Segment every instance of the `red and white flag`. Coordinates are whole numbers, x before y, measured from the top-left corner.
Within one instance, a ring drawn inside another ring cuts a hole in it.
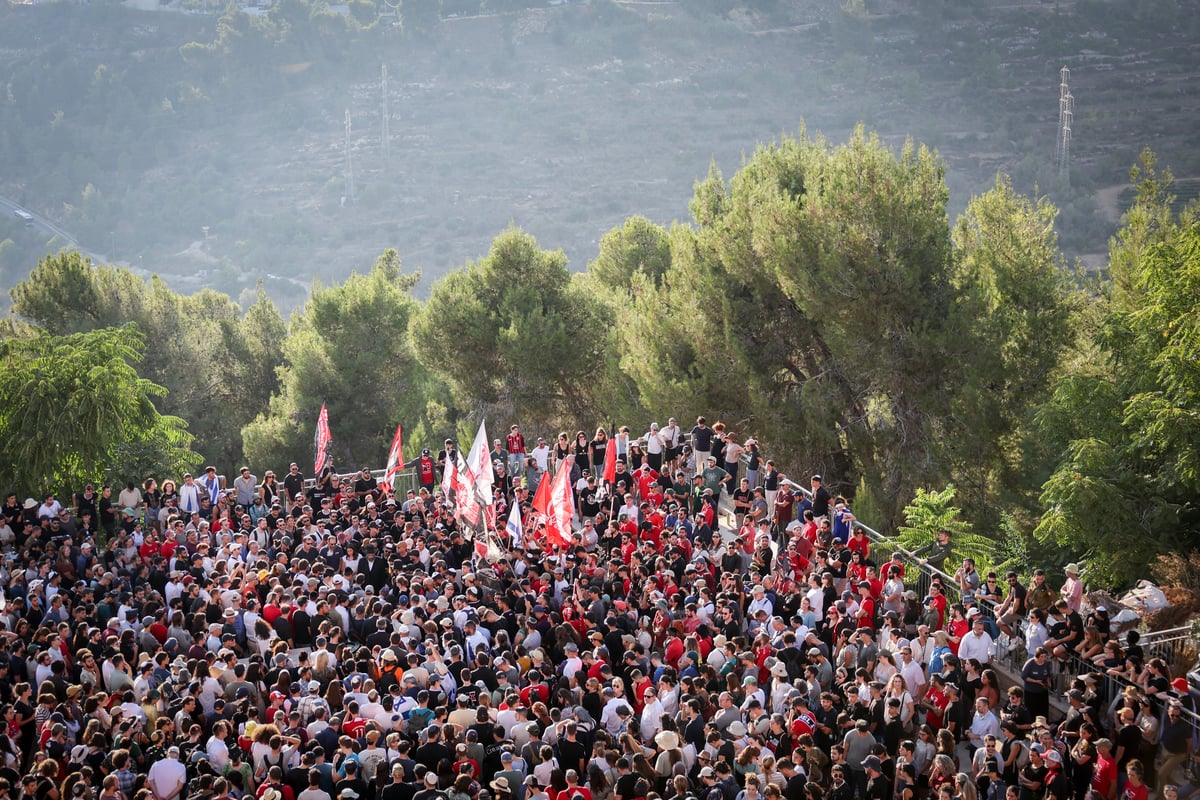
[[[403,434],[402,424],[398,424],[388,457],[383,484],[386,491],[391,491],[395,489],[394,480],[395,476],[400,472],[403,462],[402,446]]]
[[[575,510],[570,476],[574,462],[574,456],[568,456],[561,464],[549,490],[548,507],[544,512],[547,517],[547,544],[556,544],[563,548],[569,547],[573,533],[572,522]]]
[[[314,440],[314,475],[319,477],[324,467],[332,465],[331,448],[331,435],[328,420],[327,406],[323,403],[319,415]]]
[[[604,484],[611,492],[614,487],[616,471],[615,467],[617,459],[616,446],[615,440],[610,435],[605,450],[605,458],[603,466],[603,477]]]
[[[474,475],[463,457],[462,451],[458,451],[456,464],[450,484],[455,517],[464,534],[480,536],[486,531],[486,521],[484,509],[478,498]]]
[[[473,485],[477,500],[483,509],[488,528],[494,528],[496,523],[493,502],[494,469],[491,460],[485,424],[485,420],[481,422],[467,459],[467,465],[473,478]]]

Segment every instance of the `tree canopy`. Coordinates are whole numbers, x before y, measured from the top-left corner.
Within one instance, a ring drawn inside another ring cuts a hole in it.
[[[189,450],[192,439],[182,419],[160,415],[153,399],[166,393],[164,388],[138,375],[135,366],[141,359],[146,340],[132,324],[58,336],[41,329],[28,331],[0,340],[0,476],[11,491],[34,494],[49,491],[67,495],[87,483],[127,478],[129,469],[176,472],[188,467],[197,456]]]
[[[951,223],[942,161],[912,142],[895,151],[861,128],[840,146],[804,133],[759,148],[728,181],[715,169],[694,187],[690,222],[663,227],[634,215],[602,237],[597,257],[583,273],[571,274],[564,257],[513,226],[497,235],[488,253],[437,281],[424,303],[412,295],[420,274],[404,272],[394,249],[383,253],[369,271],[332,286],[315,283],[307,304],[286,323],[260,286],[245,308],[211,289],[186,297],[151,279],[67,253],[46,257],[11,294],[17,315],[2,334],[0,437],[13,486],[67,490],[84,480],[129,479],[212,461],[228,473],[241,460],[267,468],[309,460],[316,411],[328,405],[338,468],[381,465],[397,422],[405,424],[410,452],[484,416],[550,431],[622,420],[636,426],[668,415],[721,419],[736,439],[758,438],[785,473],[820,472],[880,529],[920,538],[931,525],[961,525],[972,553],[1017,567],[1036,558],[1083,559],[1095,576],[1121,583],[1143,573],[1156,550],[1190,549],[1200,526],[1199,324],[1193,307],[1200,292],[1200,227],[1194,213],[1171,214],[1170,173],[1158,171],[1149,153],[1134,173],[1139,195],[1112,247],[1106,279],[1085,279],[1058,252],[1051,204],[1019,195],[1003,175]]]

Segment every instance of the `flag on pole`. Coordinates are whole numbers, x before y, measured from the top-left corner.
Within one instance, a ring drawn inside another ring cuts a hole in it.
[[[552,481],[543,477],[539,484],[531,503],[532,507],[543,516],[548,515],[548,511],[550,503],[551,489]],[[559,466],[559,473],[563,471],[562,465]],[[565,470],[569,473],[569,469]]]
[[[314,475],[319,477],[325,467],[332,465],[331,448],[331,435],[328,420],[327,406],[323,403],[319,414],[314,441]]]
[[[450,504],[453,500],[452,493],[453,486],[457,480],[457,464],[454,453],[446,453],[442,479],[442,491],[446,502]]]
[[[402,448],[403,432],[402,424],[398,424],[388,457],[383,484],[388,491],[395,490],[394,477],[400,472],[403,462]]]
[[[614,439],[610,438],[605,449],[605,458],[603,466],[603,479],[606,486],[612,487],[615,481],[615,476],[616,472],[615,467],[617,459],[616,448],[616,443]]]
[[[522,547],[523,539],[523,525],[520,510],[520,505],[514,502],[506,526],[506,530],[510,537],[512,548]]]
[[[556,474],[549,492],[549,506],[546,512],[547,516],[547,544],[556,544],[563,548],[569,547],[573,533],[572,522],[575,510],[570,475],[574,462],[574,456],[568,456]]]
[[[485,420],[481,422],[467,459],[467,465],[473,478],[473,486],[478,502],[483,509],[487,526],[495,528],[495,514],[493,506],[494,471],[490,456]]]
[[[466,535],[481,536],[486,530],[486,522],[483,505],[479,501],[474,476],[466,462],[461,451],[458,451],[456,465],[450,485],[455,518]]]

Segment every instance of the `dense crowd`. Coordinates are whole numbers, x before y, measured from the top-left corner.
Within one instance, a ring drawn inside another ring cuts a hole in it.
[[[1158,659],[1143,660],[1136,636],[1116,637],[1105,608],[1085,609],[1076,566],[1052,589],[1045,574],[979,575],[970,559],[956,560],[947,532],[916,553],[876,553],[844,499],[811,476],[811,493],[798,491],[750,441],[702,418],[686,433],[673,419],[638,436],[625,429],[526,439],[517,425],[492,445],[499,557],[479,555],[440,490],[441,467],[457,448],[451,439],[409,462],[415,481],[393,492],[366,470],[344,477],[327,468],[311,482],[294,463],[283,477],[244,468],[229,482],[215,471],[117,488],[86,486],[72,496],[4,500],[0,678],[0,795],[47,800],[468,800],[980,800],[1144,800],[1154,786],[1165,800],[1190,799],[1193,742],[1189,688]],[[571,543],[550,545],[530,501],[542,479],[568,468],[578,510]],[[1027,652],[1017,685],[1003,687],[991,665],[998,649]],[[503,525],[515,504],[524,520],[519,543]],[[611,448],[617,458],[611,482],[602,469]],[[1065,715],[1051,713],[1053,693],[1069,704]],[[1117,680],[1125,689],[1108,703],[1106,689]]]

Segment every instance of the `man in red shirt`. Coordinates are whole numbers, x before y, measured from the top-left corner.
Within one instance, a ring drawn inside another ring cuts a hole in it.
[[[1097,753],[1096,762],[1092,777],[1091,788],[1104,800],[1112,800],[1116,797],[1117,779],[1117,765],[1112,753],[1112,741],[1106,738],[1096,740],[1095,745]]]
[[[508,454],[508,469],[511,474],[518,475],[523,467],[525,459],[525,445],[523,436],[518,425],[512,425],[506,439],[506,446]]]

